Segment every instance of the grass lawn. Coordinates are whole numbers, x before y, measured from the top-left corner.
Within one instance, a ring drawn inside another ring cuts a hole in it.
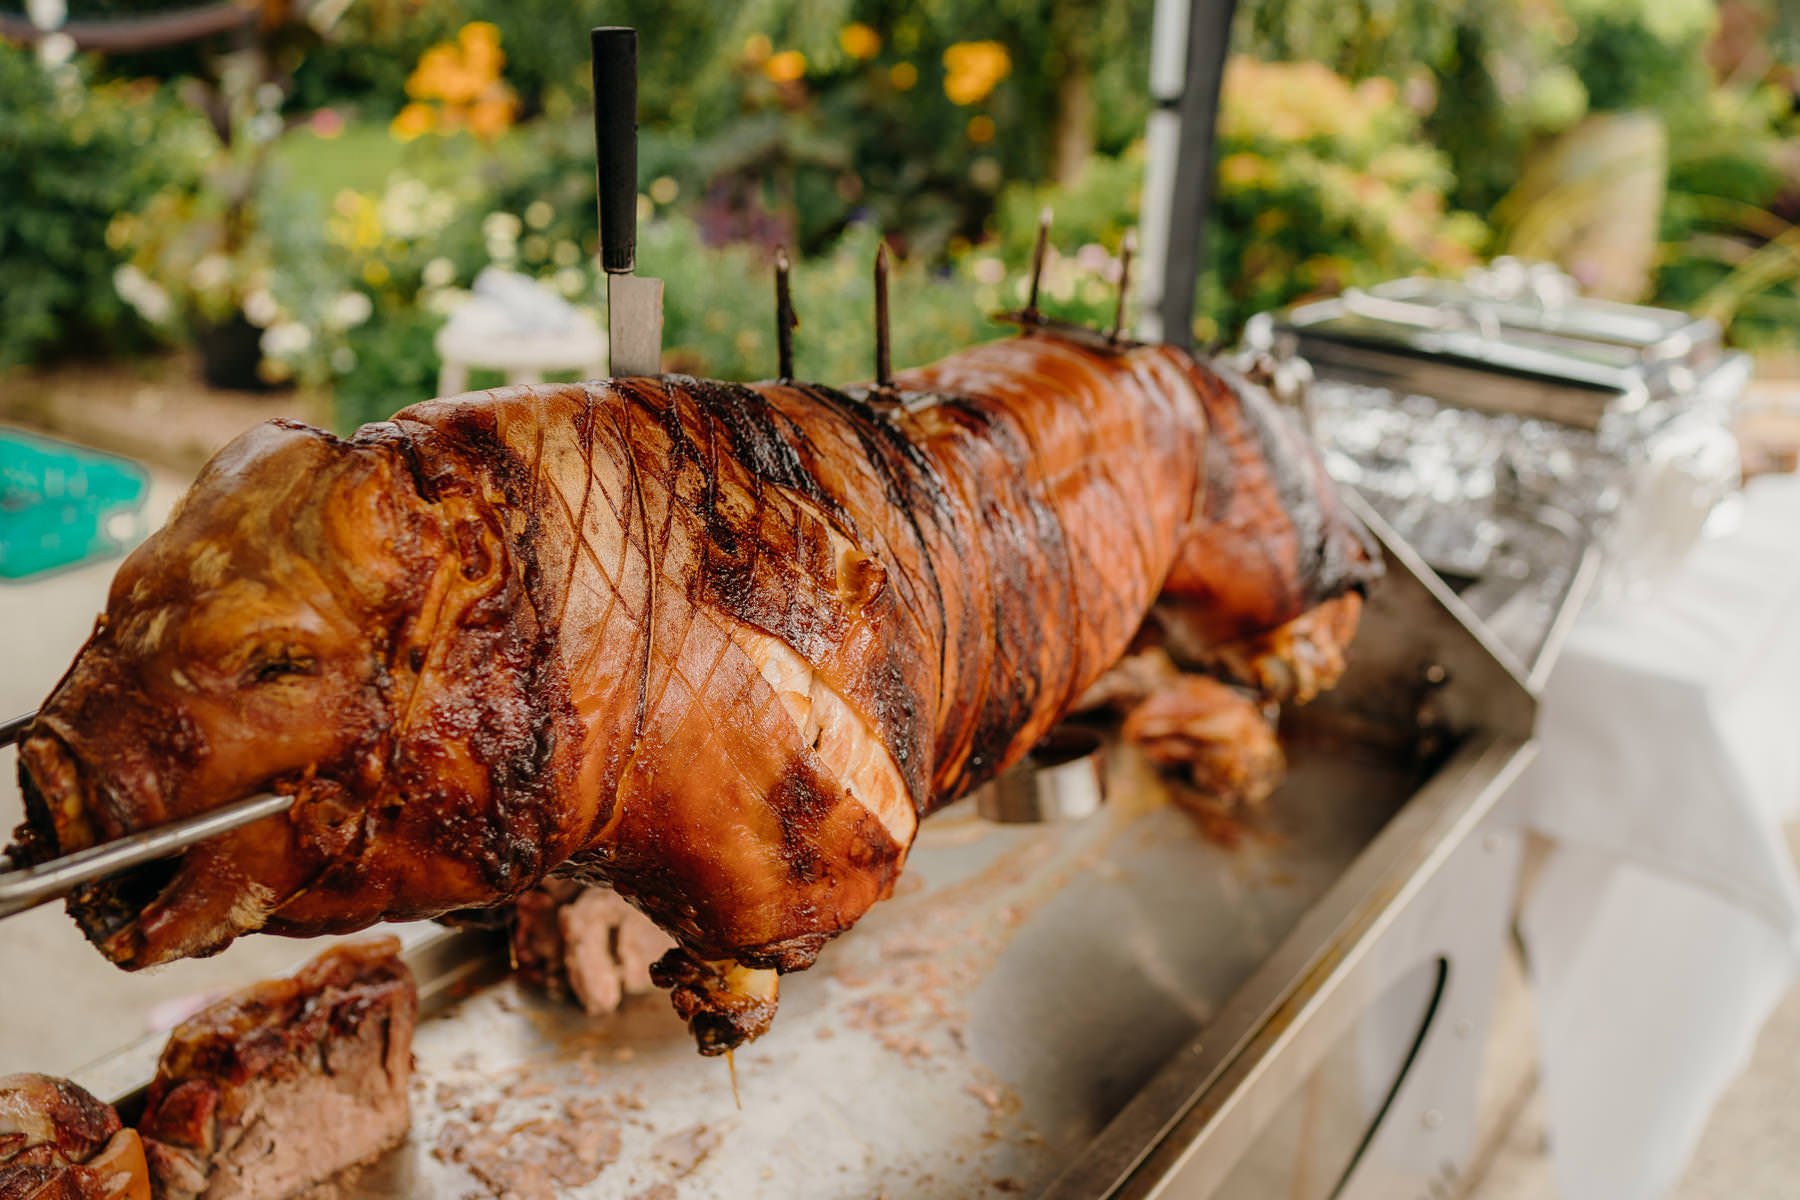
[[[377,194],[397,169],[430,181],[441,181],[479,167],[488,151],[470,137],[424,137],[407,144],[393,138],[385,122],[353,121],[334,137],[321,137],[306,126],[294,130],[280,142],[275,155],[284,187],[300,195],[316,195],[327,203],[344,189]]]
[[[403,158],[405,147],[390,135],[385,123],[349,123],[337,136],[325,139],[303,126],[280,141],[276,155],[285,186],[297,192],[315,194],[328,202],[344,189],[366,192],[378,192]]]

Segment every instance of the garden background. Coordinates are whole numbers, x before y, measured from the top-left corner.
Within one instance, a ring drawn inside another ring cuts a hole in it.
[[[0,390],[46,389],[72,363],[126,373],[182,370],[249,346],[248,382],[295,388],[346,429],[434,393],[434,334],[490,263],[531,275],[582,308],[598,307],[587,27],[631,23],[642,30],[641,271],[667,280],[667,366],[730,379],[775,373],[770,263],[778,245],[795,253],[799,373],[836,382],[867,376],[871,359],[869,267],[879,238],[896,248],[895,359],[904,366],[1002,332],[986,315],[1017,303],[1037,210],[1053,205],[1058,251],[1045,281],[1048,308],[1082,320],[1110,316],[1113,256],[1138,207],[1152,0],[299,0],[202,5],[136,0],[0,0]],[[1199,339],[1229,339],[1250,314],[1298,299],[1414,272],[1449,273],[1501,251],[1559,260],[1593,291],[1716,315],[1739,345],[1779,349],[1800,343],[1799,21],[1757,0],[1243,0],[1225,84],[1210,262],[1199,285]]]

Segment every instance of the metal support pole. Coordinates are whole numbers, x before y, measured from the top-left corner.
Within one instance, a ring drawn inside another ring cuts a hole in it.
[[[1141,223],[1145,272],[1140,330],[1146,340],[1158,340],[1186,348],[1191,346],[1195,285],[1206,252],[1205,233],[1215,171],[1214,150],[1220,91],[1236,0],[1157,0],[1152,38],[1151,90],[1154,107],[1147,132],[1148,156]]]

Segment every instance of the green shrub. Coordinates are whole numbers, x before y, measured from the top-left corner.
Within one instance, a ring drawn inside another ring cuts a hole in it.
[[[1661,237],[1663,248],[1655,279],[1655,303],[1706,313],[1722,322],[1734,342],[1745,345],[1794,345],[1800,334],[1800,230],[1769,209],[1778,207],[1784,181],[1779,158],[1784,138],[1794,136],[1794,123],[1787,94],[1776,88],[1719,90],[1701,108],[1672,123],[1669,193],[1663,209]]]
[[[0,42],[0,173],[5,198],[0,203],[0,367],[41,360],[78,350],[86,356],[142,347],[151,341],[151,331],[114,289],[113,277],[125,257],[106,240],[114,214],[136,210],[154,192],[192,176],[205,140],[197,122],[154,85],[109,84],[88,86],[83,68],[71,65],[47,73],[29,51]]]
[[[1239,56],[1228,65],[1219,130],[1219,161],[1195,333],[1202,340],[1232,337],[1250,316],[1297,300],[1418,272],[1452,272],[1472,263],[1488,232],[1474,215],[1450,211],[1445,198],[1452,179],[1444,156],[1419,140],[1417,117],[1399,103],[1396,86],[1380,76],[1354,85],[1315,63],[1266,63]],[[1009,261],[1021,262],[1034,236],[1037,210],[1047,204],[1055,209],[1055,242],[1065,249],[1092,243],[1115,248],[1125,228],[1138,218],[1141,163],[1130,153],[1116,160],[1096,159],[1070,188],[1010,188],[999,209],[996,228]],[[1081,283],[1074,298],[1074,315],[1095,322],[1111,309],[1108,290]]]
[[[430,45],[451,38],[465,18],[458,0],[355,0],[338,19],[329,42],[311,49],[294,70],[288,108],[296,113],[343,105],[359,108],[365,116],[386,120],[406,102],[405,83],[421,53]]]

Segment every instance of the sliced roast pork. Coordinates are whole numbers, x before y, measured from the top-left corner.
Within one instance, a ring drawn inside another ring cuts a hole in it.
[[[417,1008],[416,986],[393,937],[335,946],[289,978],[259,983],[216,1003],[176,1028],[163,1053],[140,1126],[159,1200],[274,1200],[295,1194],[404,1140],[409,1126],[408,1087],[412,1072],[411,1043]]]

